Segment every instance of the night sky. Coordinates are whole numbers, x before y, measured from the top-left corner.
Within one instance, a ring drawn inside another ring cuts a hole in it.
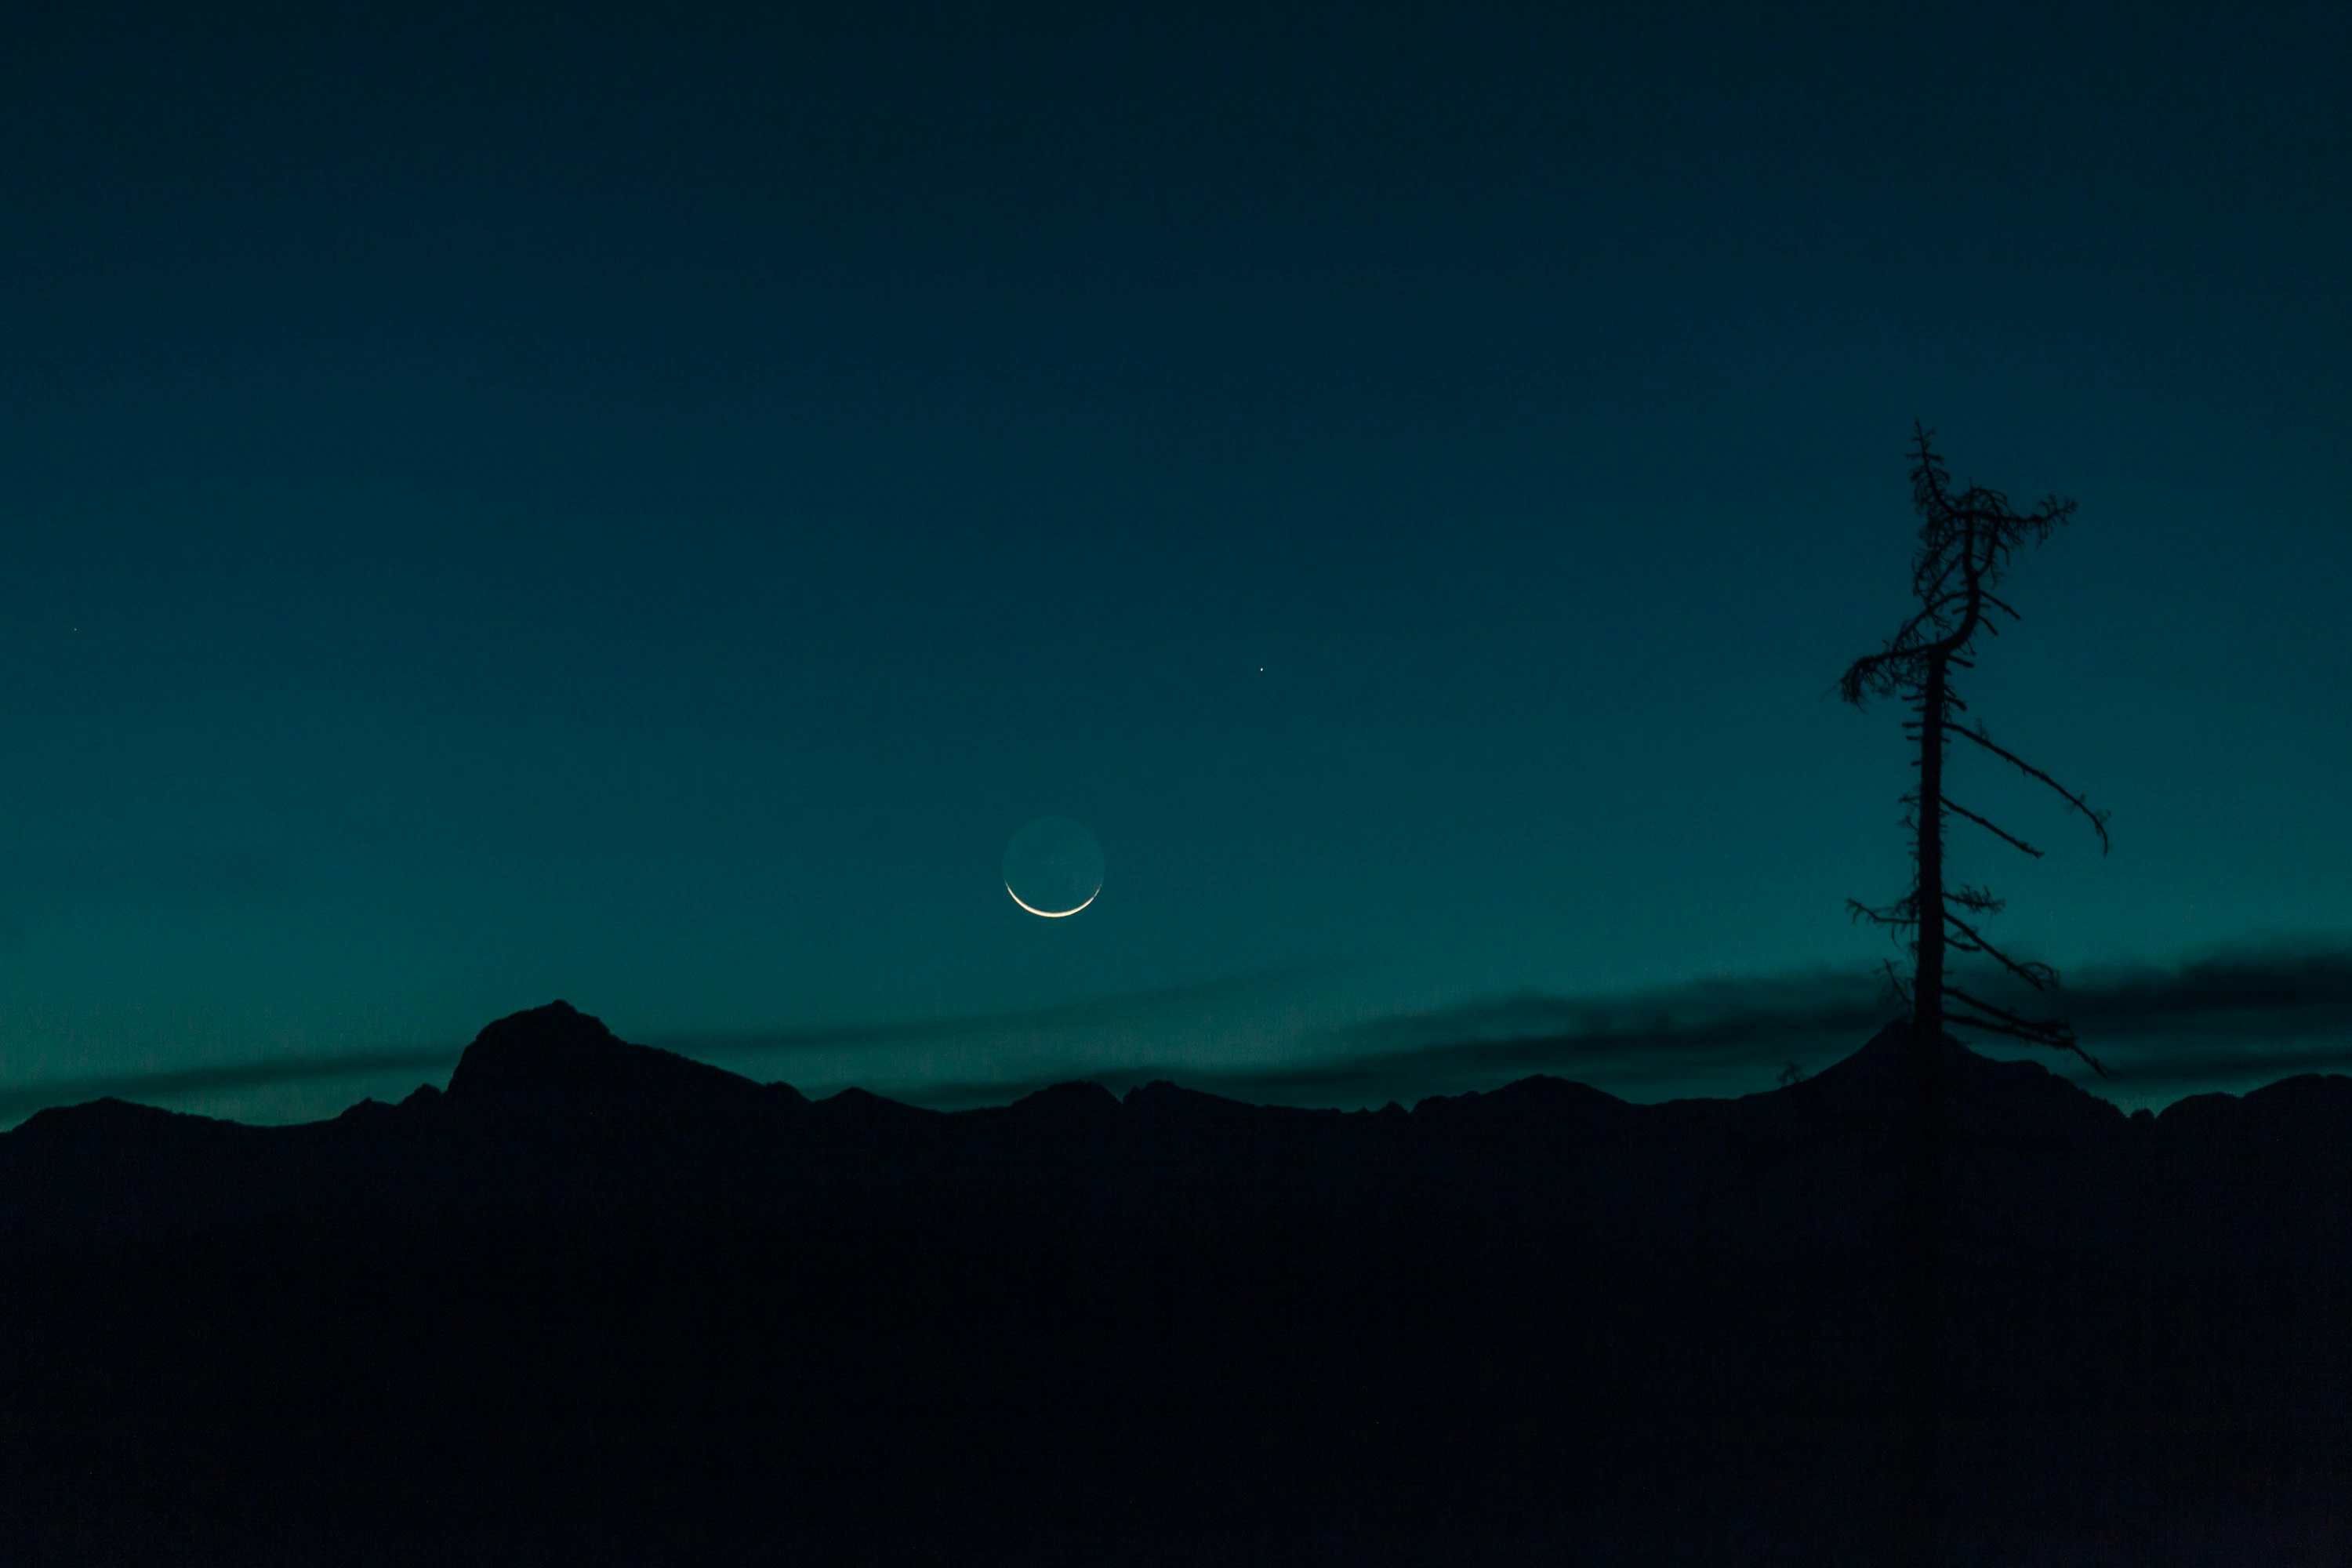
[[[2352,705],[2345,696],[2352,330],[2352,11],[2050,5],[1916,10],[1425,5],[715,8],[34,7],[13,18],[0,78],[0,1121],[103,1091],[253,1121],[304,1120],[434,1080],[487,1020],[561,996],[635,1038],[821,1094],[852,1082],[932,1105],[1001,1100],[1055,1078],[1167,1076],[1249,1099],[1374,1106],[1554,1070],[1636,1099],[1752,1091],[1851,1052],[1885,1016],[1868,972],[1892,947],[1843,905],[1894,898],[1906,876],[1900,712],[1844,707],[1832,683],[1904,618],[1914,529],[1905,447],[1924,419],[1958,478],[2081,507],[2010,579],[2021,612],[1963,689],[1995,735],[2114,813],[2111,857],[2052,798],[1958,755],[1954,794],[2051,851],[2034,863],[1962,826],[1955,869],[2011,899],[1996,935],[2068,971],[2076,1013],[2126,1106],[2352,1066]],[[999,879],[1007,839],[1046,814],[1091,827],[1108,866],[1098,902],[1066,921],[1024,915]]]

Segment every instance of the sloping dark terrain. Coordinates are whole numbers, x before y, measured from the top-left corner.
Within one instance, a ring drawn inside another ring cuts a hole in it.
[[[1258,1108],[1156,1083],[1126,1097],[1070,1084],[1002,1109],[939,1115],[853,1091],[822,1101],[637,1046],[559,1003],[492,1024],[441,1090],[301,1127],[252,1128],[107,1101],[41,1113],[0,1139],[0,1539],[10,1559],[184,1562],[877,1559],[957,1562],[1871,1563],[1886,1508],[1900,1183],[1897,1037],[1892,1029],[1813,1080],[1743,1100],[1638,1106],[1555,1079],[1370,1114]],[[2129,1118],[2030,1063],[1997,1063],[1948,1045],[1960,1128],[1940,1473],[1953,1563],[2328,1563],[2352,1556],[2352,1079],[2310,1077]]]

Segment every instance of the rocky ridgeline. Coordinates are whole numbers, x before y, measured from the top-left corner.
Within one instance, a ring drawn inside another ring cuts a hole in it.
[[[559,1002],[492,1023],[467,1050],[444,1092],[425,1086],[396,1106],[366,1100],[331,1122],[260,1129],[109,1100],[41,1112],[0,1139],[0,1236],[24,1247],[305,1219],[329,1225],[404,1214],[774,1217],[819,1213],[977,1214],[1024,1205],[1090,1228],[1265,1214],[1370,1224],[1382,1210],[1446,1213],[1564,1231],[1603,1251],[1743,1265],[1863,1258],[1886,1247],[1905,1164],[1900,1026],[1809,1080],[1741,1099],[1633,1105],[1583,1085],[1537,1076],[1498,1089],[1354,1113],[1249,1105],[1156,1081],[1117,1098],[1092,1083],[1065,1083],[1004,1107],[939,1114],[851,1089],[823,1101],[612,1036],[600,1022]],[[2129,1117],[2030,1061],[1992,1061],[1948,1040],[1956,1258],[2038,1257],[2177,1271],[2280,1268],[2321,1274],[2352,1269],[2352,1078],[2306,1075],[2243,1096],[2203,1095]]]

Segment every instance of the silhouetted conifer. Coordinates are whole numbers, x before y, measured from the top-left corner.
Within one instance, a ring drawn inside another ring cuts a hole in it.
[[[1947,1026],[1966,1026],[2072,1052],[2106,1077],[2063,1020],[2028,1017],[1953,984],[1946,970],[1948,953],[1980,956],[2037,992],[2056,984],[2058,973],[2046,963],[2015,959],[1987,940],[1981,923],[2003,906],[1987,889],[1946,879],[1944,828],[1948,816],[1961,816],[2034,858],[2043,852],[1948,795],[1944,769],[1947,736],[1958,736],[2051,788],[2089,821],[2106,851],[2106,816],[2043,772],[1994,742],[1953,687],[1953,671],[1973,668],[1972,648],[1979,631],[1998,635],[1997,615],[2020,616],[1995,591],[2018,549],[2043,542],[2075,511],[2073,500],[2048,497],[2030,513],[2019,514],[2001,492],[1973,483],[1956,490],[1925,426],[1916,424],[1910,476],[1920,527],[1912,575],[1917,607],[1881,650],[1853,661],[1838,683],[1843,699],[1860,708],[1873,696],[1903,698],[1914,712],[1904,727],[1917,738],[1917,785],[1903,796],[1915,838],[1912,886],[1901,899],[1879,907],[1848,900],[1853,915],[1907,934],[1913,964],[1908,982],[1890,962],[1888,978],[1913,1015],[1907,1051],[1908,1161],[1903,1408],[1898,1441],[1897,1557],[1916,1565],[1937,1561],[1936,1439],[1944,1404],[1937,1368],[1943,1339],[1942,1257],[1947,1236],[1946,1158],[1950,1143],[1942,1060]]]
[[[1882,650],[1853,661],[1838,683],[1843,699],[1860,708],[1873,696],[1900,696],[1916,714],[1904,727],[1917,737],[1919,784],[1902,797],[1909,810],[1905,825],[1915,833],[1913,885],[1903,898],[1882,907],[1847,900],[1854,917],[1910,932],[1913,973],[1907,984],[1890,963],[1889,977],[1911,1008],[1918,1053],[1932,1071],[1935,1043],[1948,1026],[1962,1026],[2071,1051],[2105,1077],[2106,1068],[2083,1050],[2070,1026],[2060,1020],[2028,1018],[1953,984],[1946,972],[1948,952],[1980,955],[2039,992],[2059,978],[2048,963],[2014,959],[1987,940],[1979,922],[2001,910],[2003,902],[1980,887],[1948,884],[1944,862],[1944,826],[1951,815],[1965,818],[2034,858],[2043,852],[1950,797],[1944,784],[1945,738],[1956,735],[2051,788],[2089,821],[2105,852],[2107,815],[1995,742],[1952,687],[1952,670],[1974,668],[1970,647],[1979,630],[1998,635],[1995,613],[2020,617],[1994,591],[2017,549],[2029,541],[2039,543],[2074,514],[2074,501],[2048,497],[2030,514],[2019,515],[2001,492],[1974,484],[1956,492],[1925,427],[1915,426],[1911,479],[1921,522],[1912,586],[1919,606]]]

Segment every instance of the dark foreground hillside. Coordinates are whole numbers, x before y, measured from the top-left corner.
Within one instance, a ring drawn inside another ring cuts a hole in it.
[[[823,1102],[629,1044],[559,1004],[493,1024],[441,1091],[299,1128],[251,1129],[107,1101],[39,1115],[0,1139],[0,1541],[10,1561],[782,1561],[817,1557],[970,1562],[1864,1563],[1880,1560],[1893,1409],[1896,1063],[1891,1033],[1808,1083],[1743,1100],[1639,1107],[1553,1079],[1370,1114],[1255,1108],[1156,1083],[1125,1098],[1071,1084],[1003,1109],[939,1115],[853,1092]],[[1964,1563],[2326,1563],[2352,1557],[2352,1079],[2308,1078],[2129,1119],[2032,1065],[1994,1063],[1950,1046],[1962,1132],[1941,1464],[1948,1558]]]

